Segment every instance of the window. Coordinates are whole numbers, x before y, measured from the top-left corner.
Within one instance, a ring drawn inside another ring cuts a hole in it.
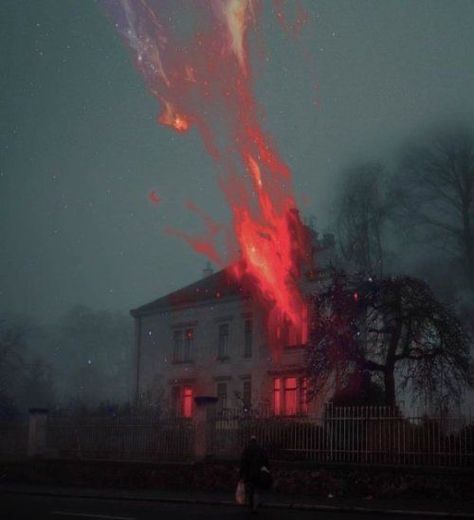
[[[176,330],[174,331],[173,340],[173,360],[174,362],[178,362],[182,360],[183,352],[183,337],[182,330]]]
[[[304,414],[308,414],[308,378],[304,377],[300,379],[300,412]]]
[[[184,346],[184,361],[190,361],[192,358],[193,345],[194,333],[192,328],[189,328],[185,330]]]
[[[275,378],[274,380],[273,395],[273,404],[274,414],[276,415],[280,415],[282,411],[281,408],[281,379],[279,378]]]
[[[218,407],[220,410],[227,408],[227,384],[225,383],[218,383],[217,385],[217,389]]]
[[[309,329],[308,316],[309,312],[307,307],[304,307],[300,325],[301,326],[295,327],[293,323],[287,321],[282,325],[281,330],[283,341],[286,346],[292,347],[297,346],[306,345],[308,338],[308,327]]]
[[[174,412],[177,417],[184,417],[188,418],[192,417],[193,407],[193,390],[192,386],[188,385],[178,386],[173,387],[172,392],[172,407]]]
[[[251,405],[251,380],[245,380],[243,383],[243,392],[242,397],[244,405],[245,408],[250,409]]]
[[[253,331],[253,323],[251,319],[246,319],[244,323],[244,358],[248,358],[252,357],[252,353]]]
[[[295,415],[297,411],[297,379],[294,377],[289,377],[284,379],[284,407],[285,415]]]
[[[188,418],[192,417],[193,405],[193,392],[192,387],[188,386],[184,386],[183,390],[182,409],[182,416]]]
[[[191,327],[186,329],[179,329],[174,331],[173,338],[173,361],[177,363],[182,362],[188,362],[192,360],[194,339],[194,331]]]
[[[218,359],[225,359],[228,357],[229,341],[229,324],[219,324],[218,343]]]
[[[308,411],[308,383],[307,378],[288,377],[282,378],[278,377],[273,380],[273,410],[275,415],[287,415],[306,414]]]
[[[172,411],[175,416],[180,416],[181,414],[181,388],[178,386],[176,386],[172,388]]]

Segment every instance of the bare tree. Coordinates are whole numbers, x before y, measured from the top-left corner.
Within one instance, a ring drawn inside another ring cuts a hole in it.
[[[58,382],[63,395],[77,398],[89,406],[94,405],[103,400],[109,400],[115,402],[123,402],[128,400],[130,395],[131,373],[132,331],[130,320],[120,313],[104,311],[96,311],[86,307],[78,305],[66,312],[61,318],[56,341],[58,346],[55,357],[56,371],[63,373],[63,380]]]
[[[27,341],[28,327],[26,318],[5,314],[0,315],[0,407],[11,408],[15,408],[18,404],[18,399],[20,390],[20,386],[19,382],[23,376],[25,366],[24,355]]]
[[[414,400],[422,400],[430,404],[459,402],[463,389],[473,384],[472,370],[468,338],[455,314],[446,306],[437,300],[425,282],[407,276],[377,280],[349,280],[343,273],[334,273],[327,289],[314,297],[316,321],[313,326],[308,353],[308,370],[313,383],[313,392],[318,393],[330,386],[338,393],[358,376],[361,381],[366,374],[383,387],[386,405],[395,406],[397,402],[397,390],[409,390]]]
[[[470,127],[459,125],[453,125],[433,133],[415,145],[407,146],[402,156],[401,165],[401,173],[398,178],[397,197],[403,202],[404,216],[409,223],[411,229],[422,233],[424,238],[434,245],[442,247],[462,268],[471,289],[474,289],[474,136]]]
[[[336,220],[339,248],[343,258],[350,266],[360,272],[381,275],[384,268],[384,230],[390,211],[390,205],[385,193],[385,171],[383,166],[376,162],[367,162],[350,168],[345,171],[336,204]]]

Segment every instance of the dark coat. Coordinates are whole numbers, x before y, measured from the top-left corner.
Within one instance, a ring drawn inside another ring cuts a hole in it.
[[[268,458],[264,450],[255,441],[251,441],[247,447],[244,450],[241,457],[240,472],[240,479],[258,486],[260,479],[260,473],[262,466],[266,466],[268,469]]]

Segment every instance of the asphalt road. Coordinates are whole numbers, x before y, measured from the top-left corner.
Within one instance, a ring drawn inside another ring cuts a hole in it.
[[[243,507],[238,507],[219,505],[202,505],[140,501],[59,497],[22,495],[0,494],[0,520],[33,520],[37,519],[64,520],[165,520],[169,519],[178,520],[207,520],[218,519],[233,520],[253,518],[279,520],[317,520],[321,519],[334,520],[346,520],[353,517],[359,520],[373,519],[380,515],[357,513],[324,512],[281,509],[261,509],[257,515],[253,515]],[[389,520],[406,519],[410,517],[390,515]]]

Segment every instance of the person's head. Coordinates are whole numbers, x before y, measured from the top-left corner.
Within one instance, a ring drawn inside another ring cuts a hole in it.
[[[257,443],[257,439],[255,435],[252,435],[250,438],[250,445],[256,445]]]

